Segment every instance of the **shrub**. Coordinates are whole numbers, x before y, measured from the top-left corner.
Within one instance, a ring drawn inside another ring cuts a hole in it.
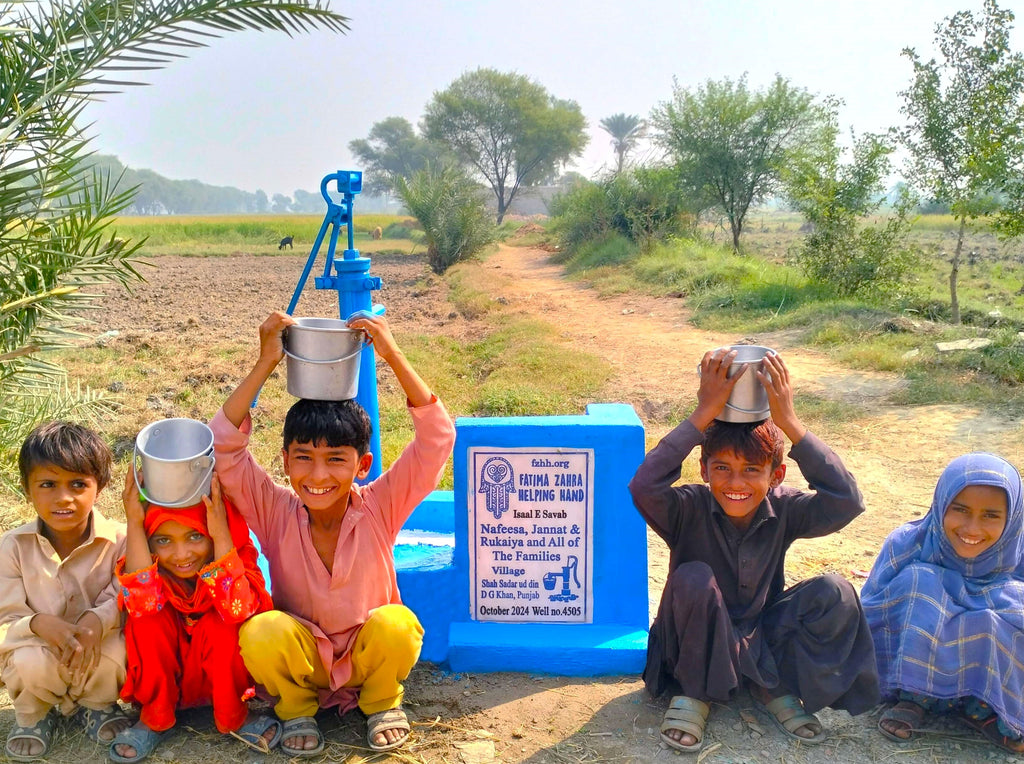
[[[637,244],[647,244],[653,240],[668,238],[692,227],[694,218],[689,212],[686,198],[679,187],[676,174],[672,170],[639,168],[632,171],[621,173],[600,182],[582,182],[568,192],[558,195],[551,201],[552,230],[558,237],[562,251],[570,256],[586,242],[602,239],[612,232]]]
[[[393,222],[383,229],[383,238],[390,239],[410,239],[412,236],[412,229],[398,222]]]
[[[396,178],[396,189],[405,206],[423,228],[429,263],[434,272],[440,274],[455,263],[472,257],[494,241],[496,236],[495,226],[482,201],[479,187],[460,168],[449,166],[438,170],[430,167],[416,172],[410,180]]]

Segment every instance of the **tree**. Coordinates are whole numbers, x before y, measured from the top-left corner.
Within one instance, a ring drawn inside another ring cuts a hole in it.
[[[638,115],[627,115],[623,113],[618,113],[601,120],[600,125],[612,138],[611,142],[616,155],[616,174],[621,173],[625,165],[626,156],[638,143],[645,133],[646,125]]]
[[[710,205],[720,208],[730,223],[734,248],[738,251],[745,218],[751,206],[761,201],[778,188],[781,170],[820,138],[820,127],[827,118],[827,111],[816,104],[813,95],[778,76],[766,91],[749,91],[745,75],[738,80],[708,81],[693,92],[675,84],[673,100],[656,107],[652,115],[657,140],[675,162],[684,185]]]
[[[914,74],[910,87],[901,93],[906,102],[902,110],[910,122],[900,133],[909,154],[907,169],[909,179],[936,201],[948,203],[959,228],[949,279],[952,323],[960,324],[957,281],[967,222],[985,214],[996,214],[996,227],[1009,236],[1024,233],[1024,211],[1020,206],[1021,179],[1024,175],[1024,141],[1019,130],[1024,122],[1024,56],[1009,49],[1009,35],[1014,17],[1012,11],[1000,9],[994,0],[985,0],[983,18],[977,19],[970,11],[960,11],[935,26],[935,41],[943,60],[923,61],[912,47],[902,51],[912,62]]]
[[[279,193],[275,193],[272,198],[272,205],[271,212],[277,214],[287,213],[291,209],[292,201],[290,197]]]
[[[0,329],[0,456],[6,469],[0,469],[0,480],[13,487],[11,460],[26,431],[42,418],[73,415],[80,418],[96,406],[97,396],[72,390],[62,369],[41,357],[42,351],[66,345],[74,327],[83,321],[81,311],[92,304],[90,286],[111,281],[127,284],[139,277],[132,262],[140,244],[116,238],[111,217],[131,205],[134,191],[118,189],[116,179],[98,169],[82,173],[90,142],[78,120],[87,101],[135,83],[123,81],[124,73],[157,69],[224,32],[250,29],[295,32],[320,28],[345,31],[347,19],[310,0],[165,0],[159,3],[135,4],[112,0],[54,0],[50,3],[0,4]]]
[[[907,242],[910,225],[909,215],[915,202],[905,189],[897,192],[892,204],[892,212],[880,221],[869,221],[869,217],[879,210],[886,201],[883,183],[890,170],[891,142],[878,135],[851,136],[852,148],[847,162],[839,142],[838,117],[833,108],[822,134],[819,150],[788,167],[783,175],[787,193],[793,207],[802,214],[813,228],[797,248],[797,260],[810,278],[829,285],[840,295],[879,296],[900,289],[906,273],[917,259]]]
[[[482,188],[459,167],[450,165],[437,169],[429,165],[415,173],[410,180],[396,175],[396,190],[405,206],[422,226],[428,249],[428,261],[435,273],[442,274],[453,264],[471,257],[493,242],[496,236],[496,229],[481,200]]]
[[[495,195],[497,206],[497,221],[499,225],[519,190],[553,176],[562,164],[581,153],[586,144],[585,120],[577,103],[555,98],[544,87],[522,75],[481,68],[461,75],[444,91],[435,93],[427,108],[423,122],[427,139],[447,145],[460,161],[483,177]]]
[[[430,162],[438,159],[438,148],[429,141],[417,135],[412,125],[403,117],[390,117],[373,125],[367,138],[354,140],[349,143],[349,149],[364,166],[364,191],[369,195],[377,196],[386,195],[394,191],[396,177],[410,179],[415,172],[422,169]]]

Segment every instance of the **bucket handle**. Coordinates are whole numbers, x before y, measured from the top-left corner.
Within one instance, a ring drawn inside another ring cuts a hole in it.
[[[285,355],[298,361],[306,363],[323,365],[326,364],[333,364],[343,362],[351,359],[360,353],[366,343],[361,342],[355,351],[341,358],[334,359],[320,360],[309,359],[296,355],[284,347]]]
[[[132,462],[133,478],[142,500],[151,503],[158,503],[161,507],[172,508],[181,508],[194,505],[199,496],[195,495],[206,481],[207,477],[212,477],[215,466],[215,458],[208,453],[198,456],[190,464],[191,471],[196,471],[200,469],[206,469],[208,473],[198,484],[196,491],[187,500],[172,503],[154,502],[152,498],[148,496],[139,481],[137,464],[138,454],[138,446],[137,441],[133,446],[133,458]],[[209,463],[204,465],[206,459]]]

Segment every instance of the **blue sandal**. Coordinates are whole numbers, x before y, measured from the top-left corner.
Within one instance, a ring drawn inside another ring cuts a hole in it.
[[[54,729],[57,722],[57,715],[52,710],[32,727],[24,727],[16,725],[10,732],[6,740],[5,755],[9,758],[16,761],[33,761],[41,759],[46,756],[49,751],[52,741]],[[10,747],[11,742],[18,739],[24,739],[33,740],[41,743],[43,747],[39,753],[32,755],[13,753]]]
[[[118,764],[132,764],[143,760],[153,752],[165,734],[156,732],[147,727],[143,722],[139,721],[133,726],[119,733],[110,744],[109,755],[110,759]],[[135,756],[129,757],[118,754],[115,749],[117,745],[128,745],[136,750]]]
[[[247,720],[245,724],[232,734],[249,747],[262,753],[268,753],[279,743],[283,736],[283,723],[277,719],[266,715],[258,715]],[[264,736],[266,731],[276,725],[276,730],[272,738],[268,741]]]

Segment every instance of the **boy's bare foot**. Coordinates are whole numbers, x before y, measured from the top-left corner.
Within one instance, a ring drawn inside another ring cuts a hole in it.
[[[17,725],[11,730],[7,738],[5,748],[8,755],[12,757],[24,760],[44,756],[49,750],[57,717],[52,711],[30,728]]]
[[[695,753],[701,749],[705,727],[710,708],[707,703],[688,696],[675,696],[671,698],[660,728],[662,742],[674,749],[689,753]]]

